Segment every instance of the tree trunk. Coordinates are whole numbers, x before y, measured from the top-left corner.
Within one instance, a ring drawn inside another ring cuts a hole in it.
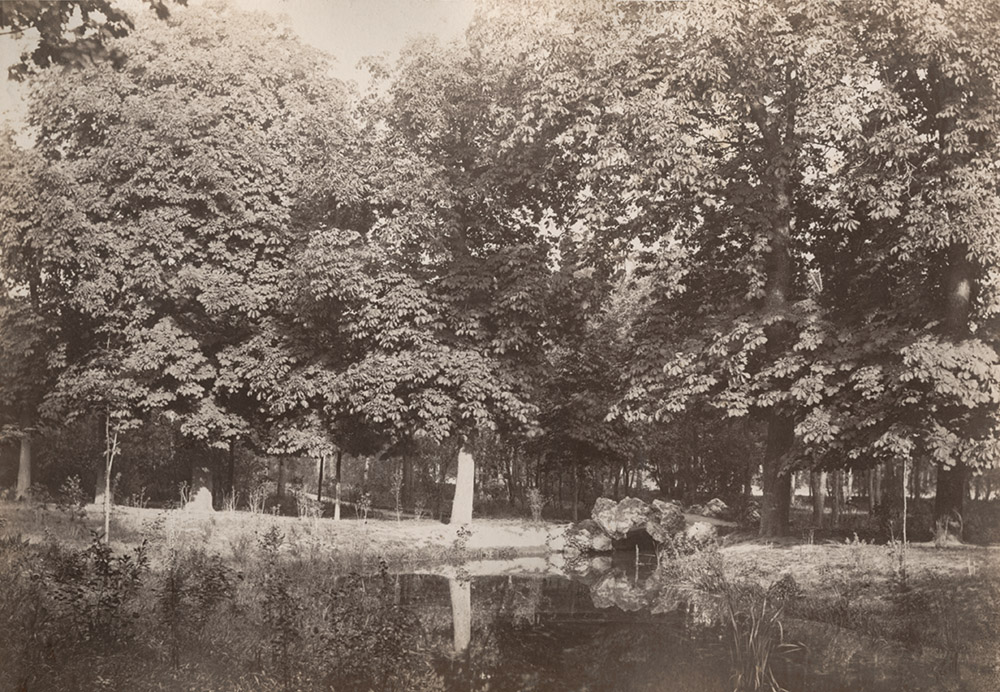
[[[341,477],[342,451],[338,449],[336,456],[335,473],[335,496],[334,519],[339,521],[341,517]]]
[[[824,522],[827,476],[826,472],[811,472],[810,485],[812,496],[813,515],[812,522],[817,527],[822,527]]]
[[[579,521],[579,467],[578,463],[574,463],[573,468],[573,493],[572,510],[573,522],[575,523]]]
[[[280,457],[278,464],[276,486],[276,494],[278,498],[282,498],[284,496],[285,484],[285,457]]]
[[[475,475],[475,465],[473,456],[468,450],[467,446],[463,443],[459,450],[455,492],[451,515],[449,523],[453,525],[466,525],[472,522]]]
[[[105,420],[105,454],[104,477],[104,492],[103,509],[104,529],[103,542],[109,545],[110,535],[111,493],[111,482],[114,459],[118,451],[118,440],[119,432],[116,425],[113,429],[108,415]]]
[[[448,471],[450,464],[445,461],[446,457],[442,456],[438,470],[439,474],[437,482],[436,493],[436,514],[439,521],[443,520],[445,500],[444,499],[445,487]]]
[[[938,465],[937,476],[937,486],[935,498],[934,513],[936,523],[941,521],[941,525],[957,529],[961,526],[964,518],[964,503],[967,492],[968,479],[970,475],[968,466],[964,464],[957,464],[951,468]],[[961,538],[960,532],[956,535]]]
[[[751,114],[760,129],[769,162],[765,180],[771,194],[770,227],[768,231],[769,250],[765,259],[764,311],[773,321],[764,329],[767,340],[767,356],[773,362],[784,354],[789,346],[790,330],[784,317],[793,283],[794,267],[791,249],[793,225],[791,163],[787,158],[784,146],[790,143],[781,141],[781,132],[776,124],[770,121],[763,104],[752,104]],[[790,416],[776,409],[772,409],[768,425],[767,442],[763,467],[763,495],[760,530],[760,536],[780,536],[788,533],[790,506],[792,494],[790,474],[781,468],[784,458],[794,441],[794,421]],[[790,114],[785,132],[793,131],[794,114]]]
[[[22,409],[21,418],[21,431],[19,459],[16,492],[16,499],[24,498],[29,494],[32,481],[31,476],[33,455],[31,429],[31,417],[26,406]]]
[[[882,484],[884,472],[884,464],[880,463],[873,468],[873,483],[872,485],[874,493],[874,501],[876,506],[881,502],[882,494]]]
[[[199,463],[194,465],[192,469],[190,497],[184,509],[194,511],[213,511],[212,476],[210,468]]]
[[[412,509],[414,505],[415,496],[414,477],[413,450],[408,446],[404,451],[401,461],[402,479],[402,506]]]
[[[891,535],[897,538],[901,536],[903,509],[903,503],[906,489],[903,483],[902,468],[894,463],[886,463],[880,475],[880,487],[881,491],[880,500],[881,510],[880,515],[888,524]]]
[[[103,507],[106,493],[106,474],[105,470],[106,464],[102,454],[102,458],[99,469],[97,471],[97,475],[94,487],[94,504]]]
[[[942,326],[946,335],[956,342],[968,338],[973,296],[976,286],[975,267],[968,257],[969,249],[965,243],[953,243],[948,249],[948,262],[944,278],[944,311]],[[951,467],[938,463],[937,485],[934,509],[934,519],[943,526],[949,526],[957,518],[958,538],[961,538],[961,518],[964,514],[964,502],[969,475],[969,467],[964,462],[960,461]]]
[[[874,484],[874,468],[866,470],[865,483],[865,490],[867,497],[867,508],[869,517],[874,514],[876,499]]]
[[[831,515],[831,523],[833,527],[839,527],[843,507],[843,471],[838,469],[833,472],[832,477],[833,501]]]
[[[781,468],[784,458],[794,439],[794,425],[791,419],[779,413],[773,412],[769,423],[765,457],[762,472],[763,493],[761,511],[761,521],[759,533],[760,537],[773,537],[786,535],[788,531],[791,497],[791,474]]]
[[[227,491],[232,503],[232,507],[236,508],[235,477],[235,464],[236,440],[230,440],[227,463]]]
[[[319,457],[318,468],[317,497],[317,503],[322,503],[325,460],[325,454],[320,453]]]

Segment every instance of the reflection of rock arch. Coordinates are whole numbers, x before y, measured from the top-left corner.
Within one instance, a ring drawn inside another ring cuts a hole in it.
[[[462,655],[467,651],[471,641],[472,623],[471,592],[471,581],[454,578],[449,578],[449,588],[453,619],[454,651],[456,656]]]

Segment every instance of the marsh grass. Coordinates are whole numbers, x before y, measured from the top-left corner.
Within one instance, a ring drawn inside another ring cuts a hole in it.
[[[316,559],[307,551],[298,550],[285,525],[275,522],[259,525],[255,533],[242,534],[239,561],[176,537],[172,545],[159,544],[119,550],[102,543],[96,534],[84,549],[9,537],[0,538],[0,624],[9,635],[0,640],[0,659],[13,665],[0,666],[0,689],[190,689],[243,690],[400,689],[401,680],[426,680],[429,685],[436,679],[428,663],[418,657],[425,636],[416,615],[400,607],[384,556],[370,562],[368,576],[355,572],[344,574],[328,558]],[[150,554],[159,555],[152,568]]]

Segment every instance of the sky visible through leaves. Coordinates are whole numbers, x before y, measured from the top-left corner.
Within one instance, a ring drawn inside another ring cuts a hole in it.
[[[334,56],[336,77],[363,81],[365,75],[357,68],[359,60],[367,56],[394,55],[409,38],[418,35],[432,35],[446,41],[464,32],[472,16],[474,5],[473,0],[229,0],[233,5],[241,9],[286,16],[293,29],[303,41]],[[6,125],[20,129],[26,116],[23,85],[3,78],[0,88],[0,126]],[[2,35],[0,39],[0,64],[5,68],[15,63],[28,41]],[[124,0],[119,4],[133,13],[148,11],[138,2]],[[198,0],[192,0],[191,5],[201,4]]]

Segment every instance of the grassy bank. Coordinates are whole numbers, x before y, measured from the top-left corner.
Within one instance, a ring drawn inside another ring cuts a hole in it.
[[[154,568],[174,552],[197,549],[238,564],[250,559],[253,548],[266,534],[281,535],[280,554],[338,565],[345,571],[373,571],[383,560],[394,570],[452,560],[458,557],[495,557],[543,554],[548,526],[514,519],[478,520],[470,530],[458,532],[455,528],[433,520],[341,519],[301,518],[244,512],[195,512],[115,506],[111,520],[111,547],[118,552],[132,550],[146,541]],[[91,543],[94,533],[103,530],[101,510],[93,505],[73,511],[22,503],[0,503],[0,534],[18,536],[32,543],[58,542],[68,548],[82,549]]]

